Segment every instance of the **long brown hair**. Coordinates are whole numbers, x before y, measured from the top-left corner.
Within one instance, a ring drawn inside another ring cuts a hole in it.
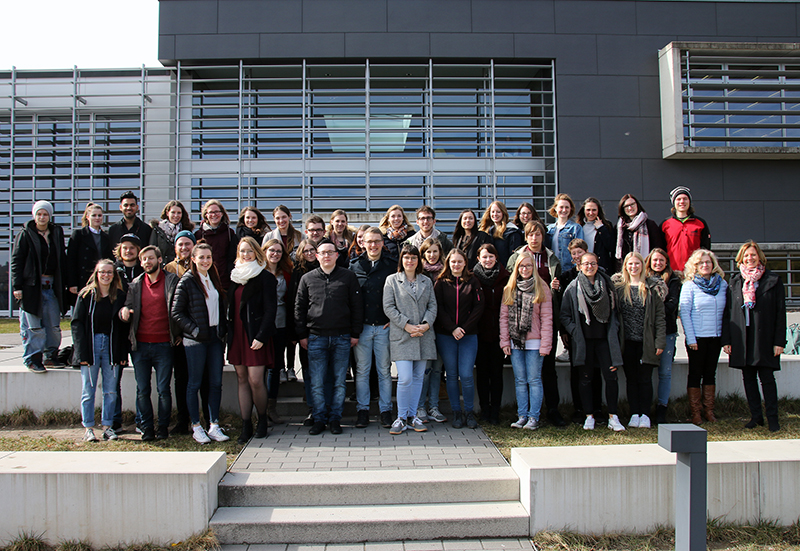
[[[436,280],[444,280],[452,282],[455,282],[455,277],[452,273],[449,264],[450,258],[456,254],[462,256],[465,264],[461,275],[459,279],[460,283],[467,283],[472,276],[472,272],[469,270],[467,257],[465,253],[459,249],[453,247],[447,255],[443,262],[444,267]]]
[[[271,238],[262,247],[266,257],[266,252],[269,247],[276,244],[281,247],[282,255],[280,260],[277,265],[278,272],[292,273],[293,268],[293,264],[283,244],[281,239]],[[269,270],[268,266],[269,262],[267,261],[266,269]]]
[[[292,250],[299,241],[302,240],[302,233],[294,228],[292,224],[292,216],[291,212],[287,206],[281,204],[274,208],[272,212],[274,217],[276,212],[280,211],[284,213],[288,216],[289,220],[287,227],[287,241],[286,246],[287,250]],[[276,227],[277,229],[277,222]]]
[[[190,267],[192,273],[199,285],[206,299],[208,295],[205,287],[200,280],[200,275],[195,261],[195,257],[199,252],[201,250],[208,250],[211,255],[212,251],[212,247],[207,243],[201,242],[194,247],[191,254],[192,261]],[[208,276],[217,291],[222,297],[224,293],[216,267],[212,262],[212,266],[208,269]]]
[[[119,274],[114,267],[114,262],[109,259],[102,259],[97,262],[93,271],[86,285],[81,290],[79,294],[82,298],[93,291],[97,291],[95,294],[95,301],[100,301],[102,298],[99,292],[99,285],[98,272],[100,267],[107,265],[111,267],[114,273],[112,281],[109,288],[109,297],[112,302],[117,299],[118,293],[122,292],[122,283]]]
[[[241,209],[238,220],[237,227],[242,227],[246,226],[244,221],[245,215],[248,211],[254,213],[257,219],[257,224],[254,233],[260,236],[271,230],[270,226],[263,214],[259,209],[253,206],[246,206]]]
[[[171,200],[167,202],[162,210],[160,217],[163,220],[167,220],[169,211],[172,207],[176,206],[180,208],[182,212],[181,222],[181,229],[191,231],[196,226],[191,220],[188,212],[182,203],[177,200]]]
[[[338,209],[332,212],[330,219],[330,222],[327,227],[326,232],[326,237],[333,235],[334,231],[333,219],[339,216],[344,216],[346,220],[349,220],[346,211],[342,209]],[[342,234],[347,244],[354,242],[355,237],[352,226],[346,225],[343,234]]]
[[[644,272],[647,277],[660,277],[666,284],[668,282],[674,272],[671,267],[669,256],[663,249],[657,247],[652,249],[645,259],[645,265]],[[659,254],[665,258],[665,268],[661,274],[659,274],[652,269],[652,258],[654,254]]]

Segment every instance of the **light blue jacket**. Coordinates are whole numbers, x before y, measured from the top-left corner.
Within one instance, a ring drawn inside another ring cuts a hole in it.
[[[726,304],[727,281],[722,280],[719,292],[714,296],[705,293],[692,281],[686,281],[682,286],[680,296],[679,313],[686,340],[686,344],[693,345],[697,343],[697,338],[718,337],[722,336],[722,319]]]
[[[562,267],[562,271],[567,271],[574,267],[572,260],[571,254],[568,248],[569,243],[574,239],[584,239],[583,227],[570,219],[559,233],[558,237],[559,249],[558,257]],[[553,238],[556,232],[557,223],[548,224],[548,234],[546,238],[545,246],[549,249],[555,251],[556,248],[553,243]]]

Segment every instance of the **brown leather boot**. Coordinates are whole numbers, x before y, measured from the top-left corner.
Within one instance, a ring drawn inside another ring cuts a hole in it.
[[[700,425],[702,422],[701,414],[702,404],[701,400],[702,398],[701,388],[691,388],[692,387],[686,389],[689,400],[690,422],[696,425]]]
[[[717,420],[714,414],[715,400],[715,385],[704,385],[702,388],[704,412],[706,419],[710,422],[716,422]]]
[[[268,399],[268,406],[267,413],[269,420],[272,425],[283,424],[285,421],[281,418],[279,416],[277,412],[277,401],[274,399]]]

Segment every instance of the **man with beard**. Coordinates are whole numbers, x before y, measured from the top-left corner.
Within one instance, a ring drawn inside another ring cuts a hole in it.
[[[137,198],[132,191],[127,191],[120,196],[120,210],[124,217],[118,222],[110,226],[108,230],[108,234],[112,248],[121,242],[122,236],[128,234],[135,234],[140,240],[141,244],[149,243],[152,231],[151,227],[140,219],[137,215],[139,211],[139,204]]]
[[[148,246],[141,250],[138,258],[145,272],[129,284],[125,306],[120,310],[120,319],[130,323],[129,339],[131,344],[131,353],[137,385],[137,405],[141,413],[142,441],[151,441],[157,438],[161,440],[168,438],[168,428],[172,406],[170,386],[173,359],[172,346],[176,341],[175,337],[178,333],[169,314],[179,278],[174,274],[161,270],[161,252],[156,246]],[[153,410],[151,399],[151,373],[154,368],[156,375],[158,400],[158,433],[155,432]]]

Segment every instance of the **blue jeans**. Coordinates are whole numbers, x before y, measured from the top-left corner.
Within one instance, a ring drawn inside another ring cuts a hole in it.
[[[441,376],[443,365],[441,356],[437,356],[436,360],[428,360],[426,370],[424,376],[419,403],[420,407],[425,407],[426,400],[429,408],[439,408],[439,396],[441,381]]]
[[[101,422],[102,426],[111,426],[113,422],[113,417],[117,394],[116,389],[116,379],[115,370],[110,361],[110,337],[106,334],[94,334],[93,346],[94,363],[90,366],[81,365],[82,389],[81,401],[82,423],[84,427],[89,428],[95,426],[95,418],[94,414],[96,389],[99,376],[102,372],[102,384],[103,394]]]
[[[427,362],[427,360],[397,360],[395,363],[398,374],[397,394],[398,418],[414,418],[419,404],[419,398]]]
[[[658,382],[657,401],[658,405],[667,406],[671,391],[671,371],[676,348],[677,333],[666,335],[667,344],[660,358],[660,363],[658,367]]]
[[[141,416],[141,424],[144,429],[153,428],[154,424],[154,418],[151,397],[151,371],[155,369],[158,397],[158,418],[160,430],[166,430],[169,424],[171,414],[172,402],[170,383],[172,375],[172,348],[169,342],[157,343],[146,343],[138,342],[136,351],[131,351],[131,355],[137,387],[137,403]]]
[[[23,362],[27,366],[32,363],[34,355],[43,353],[45,359],[56,359],[61,340],[60,317],[60,309],[52,288],[47,290],[42,290],[42,317],[36,316],[21,309],[19,310],[20,332],[23,345]]]
[[[224,362],[224,344],[216,334],[216,328],[212,328],[213,335],[209,341],[201,342],[184,337],[184,346],[188,370],[188,378],[186,400],[192,424],[200,424],[199,400],[198,395],[204,374],[207,370],[209,383],[209,412],[205,412],[210,423],[218,423],[222,388],[222,378]]]
[[[311,334],[308,338],[308,351],[309,373],[311,380],[311,392],[314,421],[319,422],[337,421],[341,419],[346,390],[346,373],[349,359],[350,343],[350,335],[328,336],[323,336]],[[326,403],[325,388],[327,382],[332,388],[329,410]]]
[[[511,362],[514,375],[518,417],[534,418],[538,421],[543,399],[543,387],[541,375],[543,359],[538,350],[520,350],[512,347],[511,354]]]
[[[461,382],[461,390],[466,411],[471,412],[474,406],[474,372],[475,360],[477,353],[478,339],[476,334],[465,335],[458,341],[451,335],[436,333],[437,347],[445,368],[447,392],[453,412],[462,411],[459,396],[459,377]]]
[[[365,324],[359,338],[358,344],[354,347],[354,351],[357,368],[355,376],[355,381],[358,411],[368,411],[370,402],[370,371],[372,363],[372,355],[375,355],[378,376],[379,396],[379,408],[381,412],[392,411],[391,392],[392,381],[391,376],[391,363],[389,345],[389,328]]]

